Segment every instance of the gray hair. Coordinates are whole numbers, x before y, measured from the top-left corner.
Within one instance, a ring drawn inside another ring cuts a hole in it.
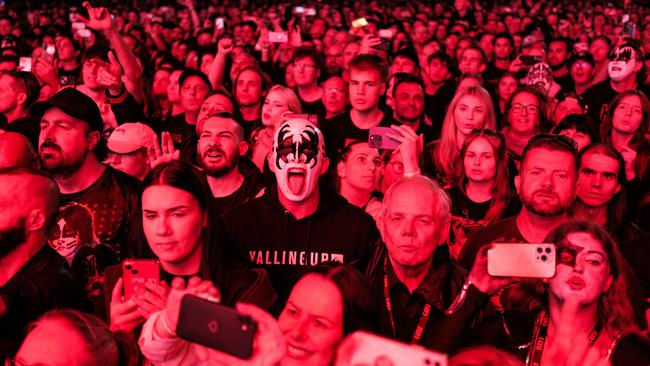
[[[437,207],[434,207],[434,212],[440,217],[448,218],[451,214],[451,209],[452,205],[451,200],[447,193],[442,189],[438,183],[431,179],[421,175],[416,175],[411,177],[405,177],[395,182],[389,187],[384,196],[382,210],[382,215],[385,216],[393,197],[394,192],[400,187],[407,184],[415,184],[424,187],[428,192],[432,193],[435,199]]]

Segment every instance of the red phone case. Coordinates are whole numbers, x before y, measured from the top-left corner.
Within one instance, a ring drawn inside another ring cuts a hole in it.
[[[158,283],[160,280],[160,268],[158,260],[125,260],[122,264],[122,270],[124,287],[123,296],[126,301],[141,291],[145,291],[145,283]]]

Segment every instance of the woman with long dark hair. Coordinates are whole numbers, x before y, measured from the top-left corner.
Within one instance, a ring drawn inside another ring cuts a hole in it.
[[[191,164],[181,161],[174,161],[157,166],[145,178],[133,225],[132,246],[136,248],[135,258],[157,259],[160,264],[161,284],[147,284],[145,294],[125,301],[121,298],[123,284],[120,278],[113,289],[109,283],[108,291],[113,291],[110,306],[111,327],[115,330],[129,331],[141,324],[153,313],[163,308],[168,294],[168,286],[174,277],[188,278],[195,276],[213,283],[217,286],[222,303],[233,305],[237,301],[251,302],[268,310],[272,307],[276,298],[266,271],[257,269],[253,270],[241,266],[235,261],[225,257],[221,223],[205,176]]]

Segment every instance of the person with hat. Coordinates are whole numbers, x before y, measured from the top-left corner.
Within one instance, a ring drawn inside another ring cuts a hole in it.
[[[592,84],[595,63],[591,53],[584,51],[586,52],[579,53],[572,56],[569,61],[570,74],[573,81],[575,93],[580,97]]]
[[[95,261],[95,251],[112,252],[113,262],[125,256],[128,225],[132,220],[131,214],[136,203],[139,186],[138,180],[101,163],[106,156],[106,145],[101,136],[103,123],[99,108],[91,98],[73,88],[65,88],[46,101],[36,103],[30,109],[30,113],[40,119],[40,129],[38,152],[41,168],[52,175],[61,192],[60,210],[48,240],[49,244],[71,263],[80,281],[91,287],[103,270],[97,267],[99,261]],[[84,255],[75,260],[75,255],[83,248]],[[116,264],[108,260],[104,265]]]
[[[107,141],[108,151],[108,158],[105,162],[115,169],[119,170],[132,176],[142,181],[147,174],[151,169],[147,150],[152,144],[155,133],[152,128],[142,123],[126,123],[121,125],[113,131]]]

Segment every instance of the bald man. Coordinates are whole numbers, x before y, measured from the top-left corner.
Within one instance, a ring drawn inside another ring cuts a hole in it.
[[[83,291],[78,285],[66,260],[62,257],[47,244],[48,235],[55,221],[58,210],[60,192],[56,182],[39,171],[27,168],[10,168],[0,170],[0,359],[4,359],[13,355],[23,338],[26,327],[46,311],[56,308],[73,308],[81,310],[91,310]]]
[[[21,134],[16,132],[6,132],[4,133],[0,133],[0,168],[20,167],[25,168],[37,168],[36,161],[37,155],[34,148],[28,138]]]

